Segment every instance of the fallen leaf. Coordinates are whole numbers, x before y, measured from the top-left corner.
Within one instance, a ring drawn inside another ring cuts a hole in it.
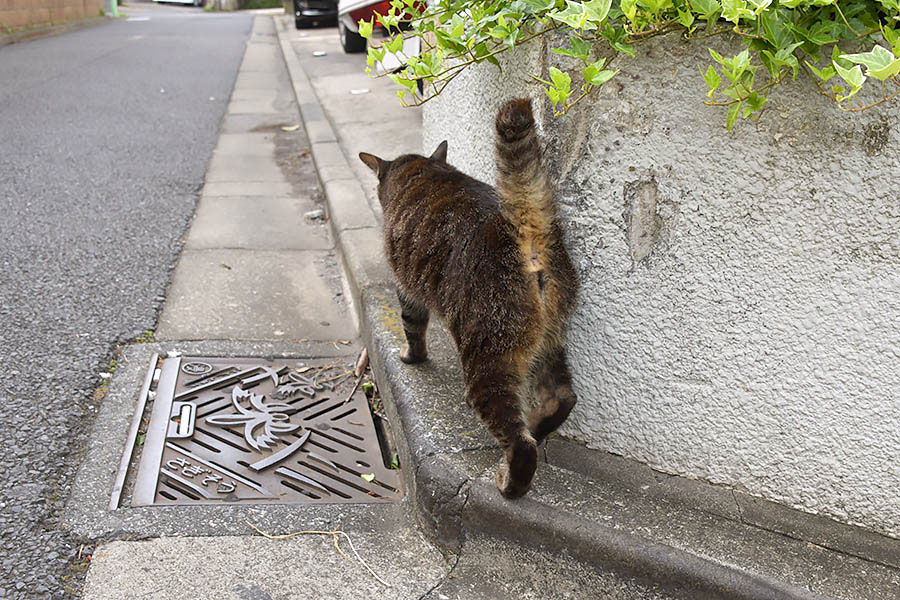
[[[284,131],[290,132],[295,131],[299,129],[299,124],[295,125],[287,126],[283,126],[280,128]]]
[[[367,474],[360,474],[360,477],[364,480],[368,482],[373,482],[375,478],[375,477],[374,473],[369,473]]]

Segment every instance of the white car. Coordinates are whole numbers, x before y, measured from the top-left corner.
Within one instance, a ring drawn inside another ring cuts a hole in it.
[[[356,0],[340,0],[338,7],[338,27],[341,44],[346,53],[364,52],[367,48],[367,40],[358,34],[358,24],[360,20],[368,21],[376,14],[386,14],[390,9],[390,1]],[[396,71],[406,64],[406,57],[420,55],[421,43],[420,37],[414,36],[405,36],[402,49],[398,54],[388,53],[375,66],[375,71],[380,74]],[[374,39],[387,37],[385,31],[376,21],[372,37]],[[423,8],[430,2],[422,2]],[[374,41],[375,45],[379,45],[381,41]]]
[[[339,0],[338,7],[338,29],[342,47],[346,53],[353,53],[364,52],[367,47],[367,40],[358,34],[358,21],[363,20],[369,21],[377,11],[380,14],[387,14],[390,9],[390,1],[368,0]]]

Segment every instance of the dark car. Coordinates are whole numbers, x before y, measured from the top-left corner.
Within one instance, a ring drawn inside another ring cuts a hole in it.
[[[333,24],[337,16],[337,0],[293,0],[293,4],[296,28],[302,28],[322,23]]]

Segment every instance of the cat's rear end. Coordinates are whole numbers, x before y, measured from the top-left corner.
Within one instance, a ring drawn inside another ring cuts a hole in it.
[[[563,347],[565,326],[577,293],[577,276],[564,246],[528,99],[506,104],[497,117],[497,189],[471,178],[446,163],[446,142],[430,157],[406,155],[389,162],[364,153],[359,157],[379,175],[379,197],[383,206],[386,254],[396,276],[407,344],[400,358],[409,364],[426,360],[425,334],[431,309],[444,319],[458,346],[466,383],[467,398],[504,450],[506,461],[498,474],[498,488],[507,497],[519,497],[529,489],[537,461],[536,445],[564,421],[575,402]],[[526,414],[521,396],[526,389],[537,396],[538,406]]]

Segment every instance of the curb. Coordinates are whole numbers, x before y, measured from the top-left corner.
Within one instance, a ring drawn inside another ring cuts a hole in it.
[[[362,342],[370,350],[369,357],[390,420],[403,433],[394,435],[416,519],[431,539],[445,553],[460,554],[467,536],[489,535],[560,554],[566,554],[592,566],[650,580],[670,590],[695,594],[691,597],[751,600],[815,600],[824,598],[805,589],[720,564],[675,547],[651,541],[614,528],[590,522],[570,512],[550,507],[527,497],[513,502],[503,500],[494,487],[491,479],[469,474],[421,433],[427,430],[427,415],[420,414],[409,395],[416,393],[404,384],[395,350],[403,338],[398,309],[389,306],[394,297],[393,278],[383,259],[381,229],[359,182],[353,176],[335,133],[278,19],[274,23],[322,186],[329,219],[359,319]]]

